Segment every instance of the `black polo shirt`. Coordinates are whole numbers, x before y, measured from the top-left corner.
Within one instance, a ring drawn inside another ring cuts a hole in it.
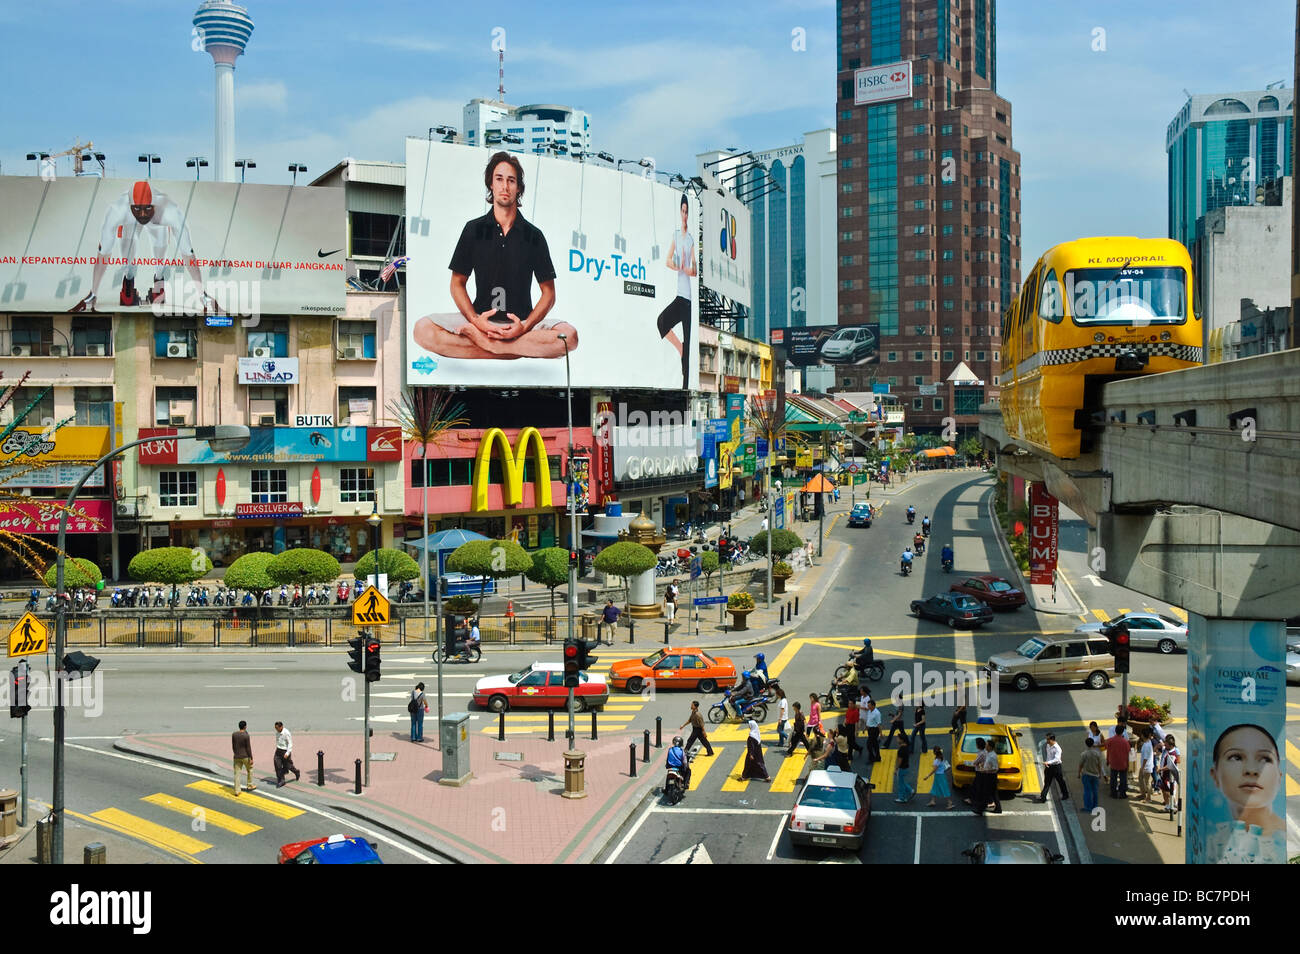
[[[521,321],[526,320],[533,307],[531,292],[533,276],[539,283],[554,280],[556,276],[546,240],[541,230],[518,214],[508,234],[504,234],[491,209],[486,215],[466,222],[449,266],[454,273],[473,277],[475,289],[473,303],[475,311],[480,314],[493,308],[494,289],[503,288],[505,295],[505,312],[514,314]]]

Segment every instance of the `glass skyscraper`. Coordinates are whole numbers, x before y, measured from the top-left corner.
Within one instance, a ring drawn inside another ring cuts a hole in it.
[[[1192,96],[1168,126],[1166,140],[1168,171],[1168,235],[1190,248],[1196,238],[1196,221],[1206,213],[1225,206],[1255,204],[1256,187],[1293,174],[1292,140],[1294,116],[1293,89],[1271,89],[1260,91]]]

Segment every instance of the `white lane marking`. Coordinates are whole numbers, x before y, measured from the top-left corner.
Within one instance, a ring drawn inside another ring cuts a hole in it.
[[[914,859],[913,864],[920,864],[922,837],[922,821],[924,816],[918,814],[916,817],[916,829],[915,842]]]
[[[1066,859],[1066,863],[1069,863],[1070,855],[1063,828],[1057,815],[1056,811],[1052,811],[1051,816],[1053,828],[1056,834],[1059,853]],[[1059,804],[1062,812],[1069,811],[1077,811],[1074,807],[1071,801],[1067,809],[1067,800],[1060,800],[1055,804]],[[1044,794],[1048,793],[1044,788]]]
[[[787,815],[789,810],[783,809],[744,809],[722,808],[683,808],[679,806],[669,806],[652,805],[653,809],[661,813],[684,814],[720,814],[729,815],[782,816]]]
[[[255,684],[220,684],[216,685],[206,685],[202,687],[206,689],[240,689],[265,688],[265,685]]]
[[[188,706],[182,707],[186,710],[241,710],[250,709],[251,706],[244,705],[242,706]]]
[[[619,843],[612,854],[606,859],[605,864],[613,864],[637,833],[646,820],[656,807],[654,798],[647,805],[638,819],[633,826]]]
[[[226,671],[279,671],[279,667],[221,667]]]
[[[425,863],[444,863],[439,859],[420,852],[382,833],[368,828],[352,818],[345,818],[311,805],[280,796],[272,796],[267,792],[262,795],[325,818],[342,826],[339,830],[355,831],[402,851]],[[169,765],[124,753],[71,744],[69,747],[93,754],[116,758],[195,778],[209,780],[213,777],[210,773],[203,773],[177,766]]]
[[[773,857],[781,836],[785,829],[786,825],[786,820],[784,816],[779,823],[775,832],[766,856],[766,861],[771,861]],[[787,817],[788,812],[782,814]]]

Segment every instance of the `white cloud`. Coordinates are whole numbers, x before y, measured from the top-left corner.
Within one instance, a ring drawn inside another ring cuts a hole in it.
[[[287,87],[283,81],[260,81],[241,85],[236,82],[236,109],[265,109],[283,113],[287,108]]]

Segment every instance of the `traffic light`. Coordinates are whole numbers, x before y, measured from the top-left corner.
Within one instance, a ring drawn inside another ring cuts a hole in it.
[[[592,646],[582,639],[577,639],[577,667],[580,672],[589,670],[589,668],[597,662],[597,657],[589,655],[590,650]]]
[[[569,552],[568,564],[570,569],[578,569],[580,566],[580,551],[575,549],[570,549]]]
[[[28,686],[27,679],[27,667],[24,662],[20,667],[16,666],[11,669],[9,686],[10,694],[10,718],[23,718],[31,710],[31,705],[27,703]]]
[[[580,648],[581,642],[571,637],[566,637],[563,648],[564,676],[564,688],[577,688],[580,684],[580,676],[581,668],[579,664]]]
[[[585,551],[579,551],[579,570],[578,574],[579,578],[585,577],[590,571],[593,558],[592,555]]]
[[[348,664],[351,671],[358,673],[364,673],[366,668],[365,661],[365,645],[367,641],[366,637],[358,637],[347,641],[350,648],[349,656],[352,661]]]
[[[376,638],[368,636],[365,642],[365,677],[367,682],[375,682],[381,679],[381,642]]]
[[[1130,637],[1127,625],[1120,625],[1111,634],[1112,651],[1115,661],[1115,673],[1120,674],[1130,674]]]

